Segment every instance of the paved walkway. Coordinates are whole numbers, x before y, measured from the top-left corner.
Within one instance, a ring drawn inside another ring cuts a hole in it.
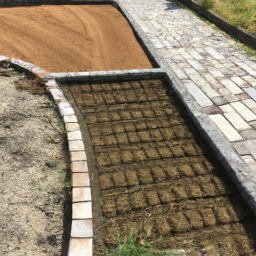
[[[234,41],[227,38],[220,33],[214,30],[207,24],[201,20],[192,13],[170,2],[162,0],[155,1],[145,0],[123,0],[121,1],[133,18],[143,30],[165,60],[176,74],[183,84],[221,131],[232,144],[245,163],[256,173],[256,89],[256,58],[249,56],[243,51],[237,48]]]

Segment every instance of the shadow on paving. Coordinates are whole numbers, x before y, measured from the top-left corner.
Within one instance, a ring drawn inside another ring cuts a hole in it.
[[[96,84],[62,84],[61,87],[78,115],[85,142],[92,185],[94,229],[94,255],[103,255],[104,247],[115,244],[113,237],[119,228],[125,233],[132,221],[136,225],[147,218],[151,214],[149,222],[152,228],[149,240],[154,241],[153,245],[159,249],[184,249],[188,255],[222,255],[251,255],[255,250],[256,231],[252,229],[256,223],[255,218],[220,165],[214,162],[193,126],[190,119],[176,97],[174,91],[168,91],[164,80],[146,80],[118,83]]]

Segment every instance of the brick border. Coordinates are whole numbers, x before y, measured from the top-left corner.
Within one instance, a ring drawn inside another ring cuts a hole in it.
[[[51,95],[65,124],[67,135],[71,165],[72,208],[72,216],[70,240],[68,252],[68,256],[87,255],[92,255],[93,226],[92,219],[92,208],[91,191],[90,180],[87,163],[87,159],[81,131],[74,111],[58,85],[55,79],[49,79],[45,84],[46,89]],[[34,74],[42,78],[48,73],[36,66],[30,63],[15,59],[9,59],[8,57],[0,55],[0,61],[10,60],[11,66],[17,70],[28,73]]]
[[[93,234],[92,225],[91,199],[90,194],[89,177],[85,175],[88,171],[86,155],[84,149],[84,145],[74,111],[70,106],[62,91],[55,80],[50,78],[57,78],[63,81],[87,81],[91,79],[98,81],[116,79],[115,81],[136,78],[136,73],[143,77],[143,72],[139,71],[126,73],[127,77],[123,79],[123,75],[120,71],[106,72],[89,72],[89,75],[82,72],[77,76],[78,73],[71,73],[49,74],[40,68],[32,64],[24,62],[20,60],[12,59],[11,62],[12,66],[18,70],[29,72],[45,78],[51,79],[46,84],[47,88],[50,92],[58,107],[60,113],[64,118],[65,124],[70,131],[69,140],[70,154],[72,165],[72,177],[77,178],[72,183],[73,197],[72,206],[73,206],[71,236],[68,256],[92,255],[92,238]],[[82,0],[80,1],[68,1],[64,4],[111,4],[119,10],[129,22],[138,40],[150,58],[154,60],[161,69],[156,72],[147,73],[148,78],[152,78],[151,73],[158,77],[163,76],[170,87],[175,90],[204,140],[209,145],[209,149],[216,161],[220,162],[227,172],[243,197],[256,216],[256,180],[255,175],[250,168],[246,165],[235,151],[232,145],[215,125],[208,115],[204,113],[202,108],[194,99],[175,74],[160,54],[158,54],[154,46],[145,33],[136,22],[122,4],[120,0],[106,1],[99,0],[91,1]],[[9,60],[4,56],[0,56],[0,60]],[[36,5],[29,0],[25,4]],[[81,184],[83,179],[83,187],[76,184]],[[56,2],[53,4],[61,4]]]

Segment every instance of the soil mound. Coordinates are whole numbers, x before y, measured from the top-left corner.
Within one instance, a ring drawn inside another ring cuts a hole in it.
[[[1,22],[0,31],[0,54],[21,59],[34,64],[44,69],[49,72],[75,72],[109,70],[140,69],[152,67],[143,50],[137,41],[129,24],[119,11],[110,5],[91,5],[89,6],[44,6],[32,7],[0,8],[0,18]]]

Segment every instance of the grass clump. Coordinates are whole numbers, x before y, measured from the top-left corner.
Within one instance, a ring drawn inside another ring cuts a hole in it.
[[[150,235],[152,227],[149,223],[150,214],[143,223],[139,223],[136,229],[135,224],[132,220],[125,234],[121,232],[120,227],[116,223],[116,233],[111,235],[113,238],[117,245],[117,247],[109,249],[106,256],[165,256],[184,255],[174,250],[162,251],[157,250],[152,247],[152,242],[148,242],[148,238]]]
[[[250,33],[254,35],[256,35],[256,1],[254,0],[200,0],[196,0],[203,8],[207,10],[211,9],[217,14],[224,19],[229,23],[234,26],[244,29]]]
[[[206,10],[212,9],[213,8],[213,4],[211,0],[199,0],[199,2],[202,8],[204,8]]]

